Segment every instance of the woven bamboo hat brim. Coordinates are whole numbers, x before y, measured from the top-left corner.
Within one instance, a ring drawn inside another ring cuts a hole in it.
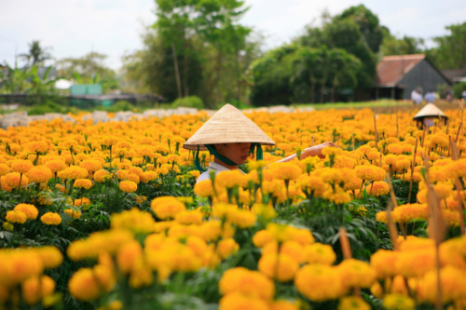
[[[427,117],[438,117],[440,116],[444,118],[448,118],[438,107],[431,103],[430,103],[425,106],[414,116],[413,120],[416,120],[421,119]]]
[[[259,143],[263,145],[275,145],[274,141],[267,136],[257,125],[248,118],[239,110],[230,104],[227,104],[218,111],[189,139],[186,142],[182,147],[189,150],[197,150],[199,145],[199,150],[208,150],[204,145],[211,144],[244,143]]]

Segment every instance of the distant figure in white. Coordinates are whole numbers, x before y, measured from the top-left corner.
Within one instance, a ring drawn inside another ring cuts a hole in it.
[[[423,100],[423,96],[415,89],[414,89],[411,94],[411,98],[414,104],[421,104]]]

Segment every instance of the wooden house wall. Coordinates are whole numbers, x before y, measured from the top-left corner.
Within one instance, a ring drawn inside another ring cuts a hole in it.
[[[423,95],[429,91],[437,91],[437,86],[441,84],[450,84],[448,80],[442,75],[425,59],[420,62],[405,75],[398,83],[399,86],[403,87],[403,99],[411,99],[411,92],[416,88],[422,89],[422,93]]]

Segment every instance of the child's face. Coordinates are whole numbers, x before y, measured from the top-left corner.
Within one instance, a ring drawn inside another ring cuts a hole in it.
[[[249,143],[231,143],[227,144],[219,144],[215,145],[216,150],[219,154],[224,156],[228,158],[239,165],[245,163],[248,157],[251,144]]]

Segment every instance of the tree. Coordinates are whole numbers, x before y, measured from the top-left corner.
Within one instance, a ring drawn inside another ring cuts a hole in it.
[[[58,75],[60,78],[71,79],[76,79],[76,76],[79,75],[81,82],[91,84],[99,82],[102,86],[104,92],[111,90],[118,89],[119,87],[119,83],[115,71],[105,66],[104,62],[108,56],[95,52],[91,52],[80,58],[65,58],[58,61],[55,64],[58,70]]]
[[[327,45],[332,48],[340,48],[353,55],[359,59],[362,65],[361,70],[358,71],[357,78],[359,87],[366,88],[372,87],[376,73],[377,58],[376,57],[369,47],[360,31],[360,27],[355,20],[348,18],[346,19],[336,19],[324,29],[326,41]]]
[[[49,52],[50,48],[49,47],[45,48],[41,47],[40,42],[40,41],[36,40],[38,41],[33,41],[27,45],[29,45],[29,52],[26,54],[20,54],[19,57],[22,58],[27,61],[27,65],[29,66],[34,65],[43,65],[46,59],[47,60],[52,59],[52,57],[50,53]]]
[[[448,35],[434,38],[434,42],[436,42],[438,46],[428,51],[428,58],[440,69],[461,69],[466,68],[466,22],[462,24],[457,24],[445,27],[450,32]]]
[[[14,68],[9,66],[5,60],[5,64],[7,69],[2,77],[1,84],[3,85],[3,89],[5,93],[13,95],[23,93],[27,87],[28,82],[27,79],[30,74],[30,69],[28,68],[19,69],[16,61]],[[9,98],[14,102],[14,95]]]
[[[40,77],[38,71],[40,66],[34,65],[31,69],[31,87],[25,91],[28,93],[36,95],[34,98],[37,104],[41,104],[43,99],[44,95],[49,95],[55,93],[54,83],[59,79],[55,78],[49,78],[49,74],[52,67],[50,66],[48,67],[42,77]]]
[[[330,72],[331,90],[331,102],[335,102],[335,90],[341,87],[356,88],[357,84],[357,75],[361,67],[361,63],[359,59],[342,49],[333,49],[329,51],[328,60]]]
[[[381,47],[381,53],[383,56],[394,55],[403,55],[418,54],[423,53],[425,49],[424,42],[423,38],[417,38],[406,36],[406,35],[401,38],[397,38],[396,36],[392,35],[388,29],[384,27],[384,38]]]
[[[373,53],[377,53],[383,40],[383,32],[379,22],[379,18],[363,5],[362,4],[357,6],[353,6],[343,11],[341,14],[334,17],[332,22],[338,22],[347,19],[353,20],[358,24],[360,32],[364,38],[365,41]]]

